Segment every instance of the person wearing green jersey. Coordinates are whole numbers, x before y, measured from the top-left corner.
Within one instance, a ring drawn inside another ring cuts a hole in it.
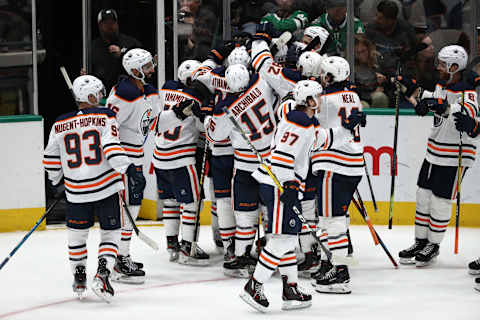
[[[347,23],[346,14],[347,12],[345,0],[327,0],[326,3],[327,12],[323,14],[311,22],[310,26],[320,26],[326,29],[330,33],[330,37],[326,44],[325,52],[329,55],[345,56],[346,43],[347,39]],[[354,30],[355,34],[361,34],[365,33],[365,28],[363,24],[356,16],[354,19]]]
[[[276,31],[281,32],[289,31],[293,33],[298,30],[305,28],[308,24],[308,15],[306,12],[299,10],[295,10],[295,4],[296,0],[275,0],[278,7],[277,11],[266,14],[261,20],[260,23],[266,23],[271,22],[276,30]]]

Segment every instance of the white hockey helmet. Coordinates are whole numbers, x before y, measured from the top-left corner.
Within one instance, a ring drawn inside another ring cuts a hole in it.
[[[96,106],[100,103],[100,101],[105,95],[105,89],[102,81],[95,77],[90,75],[83,75],[76,78],[73,83],[72,87],[75,98],[77,102],[85,102],[91,105]],[[92,96],[96,99],[96,103],[92,103],[89,99],[90,96]]]
[[[193,77],[195,71],[199,68],[201,64],[199,61],[195,60],[186,60],[182,62],[178,68],[178,78],[184,85],[188,85],[187,84],[188,79]]]
[[[466,68],[468,61],[468,55],[466,51],[462,46],[456,45],[449,45],[451,46],[446,46],[441,49],[438,54],[438,61],[445,63],[447,72],[452,76],[455,73],[463,70]],[[450,69],[453,64],[457,64],[458,68],[455,72],[451,72]]]
[[[294,86],[293,91],[293,96],[296,103],[298,105],[308,106],[307,101],[308,98],[311,98],[315,100],[317,105],[312,109],[317,109],[319,106],[319,98],[323,90],[322,86],[318,82],[311,80],[301,80]]]
[[[297,62],[297,69],[302,70],[302,75],[306,77],[315,77],[319,76],[319,66],[321,62],[322,58],[321,57],[318,53],[312,51],[308,51],[301,54]]]
[[[245,46],[241,46],[233,49],[230,54],[227,58],[227,66],[233,65],[236,64],[241,64],[248,68],[251,59]]]
[[[225,72],[225,76],[227,84],[230,89],[230,91],[234,93],[241,92],[247,89],[250,79],[250,75],[248,69],[244,65],[240,64],[236,64],[228,67]]]
[[[350,67],[348,61],[341,57],[336,56],[327,57],[322,59],[320,66],[322,81],[327,82],[326,77],[331,74],[332,78],[329,83],[336,82],[341,82],[347,80],[350,74]]]
[[[318,36],[320,40],[320,48],[314,51],[319,52],[322,48],[329,36],[329,32],[324,28],[319,26],[309,26],[311,27],[307,27],[304,31],[304,36],[308,36],[309,37],[313,40],[314,38]]]
[[[145,85],[145,72],[153,72],[155,65],[151,53],[143,49],[139,48],[135,48],[126,52],[126,53],[123,57],[122,64],[127,74],[131,76],[136,79],[141,80]],[[136,76],[132,70],[137,70],[140,74],[140,76]]]

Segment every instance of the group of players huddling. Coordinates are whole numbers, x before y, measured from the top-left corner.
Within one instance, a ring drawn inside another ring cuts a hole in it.
[[[345,58],[318,54],[328,37],[328,31],[319,26],[305,29],[304,43],[288,41],[284,34],[272,41],[273,27],[268,23],[259,26],[257,34],[249,39],[233,42],[211,50],[206,61],[186,60],[178,68],[178,81],[168,80],[159,91],[147,82],[156,68],[151,54],[143,49],[131,49],[123,56],[123,66],[128,75],[121,78],[106,100],[106,108],[98,106],[105,90],[101,81],[90,75],[79,76],[72,85],[79,110],[60,116],[52,128],[44,157],[44,164],[53,185],[58,189],[64,185],[67,201],[68,252],[74,278],[73,291],[81,297],[86,291],[87,236],[97,214],[100,225],[101,239],[98,254],[98,270],[91,289],[108,303],[115,293],[109,280],[139,284],[145,281],[144,265],[130,258],[130,244],[133,228],[126,211],[136,220],[146,184],[142,170],[144,159],[143,146],[151,130],[156,137],[152,163],[156,174],[158,194],[163,203],[163,220],[170,261],[190,265],[209,265],[209,256],[197,244],[201,197],[211,201],[212,225],[215,243],[224,254],[223,271],[227,276],[248,278],[240,297],[258,311],[265,311],[269,303],[263,292],[263,285],[278,268],[283,283],[282,310],[310,307],[312,297],[298,286],[298,276],[310,277],[316,291],[322,293],[350,293],[348,265],[348,207],[364,172],[363,143],[359,128],[366,126],[366,118],[354,86],[349,82],[350,68]],[[440,80],[434,92],[423,91],[412,80],[399,77],[391,81],[400,81],[419,116],[434,111],[434,121],[418,182],[415,234],[415,245],[399,253],[402,263],[430,264],[439,253],[439,246],[450,219],[451,201],[455,196],[459,135],[462,139],[464,172],[475,162],[474,140],[479,134],[477,93],[463,74],[468,58],[464,49],[458,46],[447,46],[438,53]],[[297,68],[288,68],[274,61],[275,50],[292,51],[293,46]],[[255,243],[260,217],[266,237]],[[480,259],[469,265],[472,273],[480,274]],[[332,260],[319,250],[325,246],[333,255]]]

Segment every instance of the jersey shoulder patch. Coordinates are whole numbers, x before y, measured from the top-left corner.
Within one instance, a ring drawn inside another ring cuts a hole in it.
[[[115,95],[119,97],[124,100],[131,101],[135,101],[138,97],[143,96],[142,92],[140,91],[136,85],[132,83],[128,77],[122,77],[119,82],[114,88],[115,92]]]
[[[286,68],[282,68],[282,73],[285,78],[292,81],[297,82],[303,79],[300,71],[294,69]]]
[[[287,120],[290,122],[302,127],[307,128],[310,126],[316,126],[315,122],[319,123],[317,122],[315,117],[309,118],[304,111],[292,110],[287,115]]]
[[[167,80],[163,86],[162,85],[162,89],[173,90],[180,90],[184,88],[184,86],[182,82],[173,80]]]

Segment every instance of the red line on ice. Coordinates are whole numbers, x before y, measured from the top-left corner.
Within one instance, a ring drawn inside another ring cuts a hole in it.
[[[118,293],[124,293],[140,291],[158,288],[177,286],[188,284],[195,284],[213,282],[218,282],[228,280],[233,280],[233,278],[229,278],[223,277],[225,278],[219,278],[204,280],[200,280],[179,282],[163,284],[153,285],[152,286],[135,288],[124,290],[119,290]],[[40,309],[71,302],[80,300],[76,297],[71,298],[58,301],[40,305],[14,311],[2,314],[0,314],[0,319],[3,319],[12,316]]]

